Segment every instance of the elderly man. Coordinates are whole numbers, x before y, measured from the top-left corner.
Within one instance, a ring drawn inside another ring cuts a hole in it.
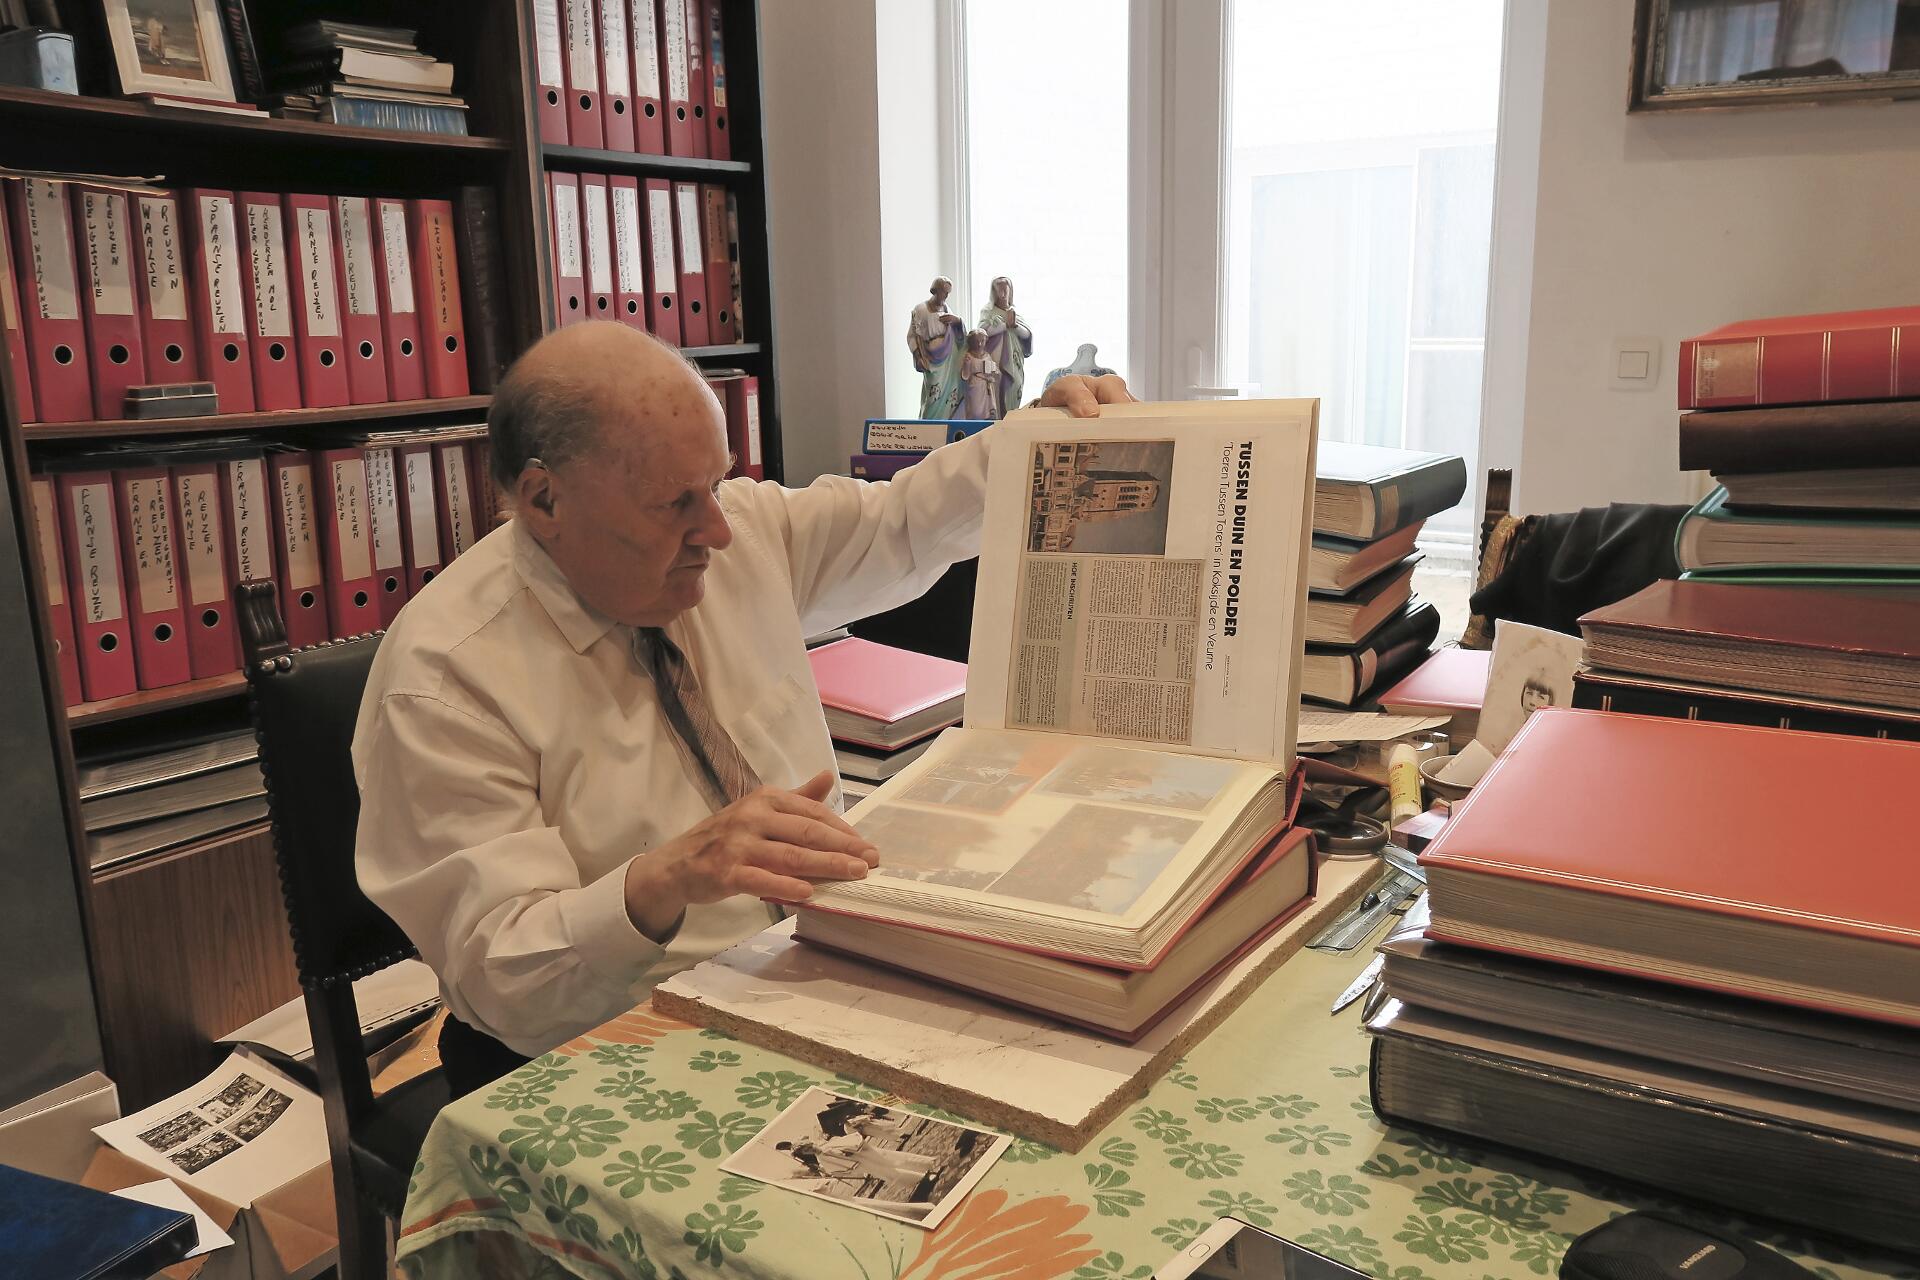
[[[440,1046],[455,1093],[464,1093],[633,1006],[660,980],[765,927],[774,916],[764,899],[804,900],[813,880],[863,877],[877,854],[835,811],[833,757],[802,637],[914,598],[955,561],[976,554],[983,509],[987,438],[948,445],[889,485],[825,477],[803,491],[725,477],[730,465],[721,410],[698,372],[672,349],[617,323],[575,325],[539,342],[497,388],[490,420],[493,473],[518,515],[449,566],[396,620],[378,652],[352,748],[362,801],[356,862],[362,888],[403,928],[438,975],[450,1012]],[[1061,379],[1046,400],[1084,417],[1129,394],[1116,379]]]

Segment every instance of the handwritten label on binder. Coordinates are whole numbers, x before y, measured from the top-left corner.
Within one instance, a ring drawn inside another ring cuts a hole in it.
[[[368,517],[367,476],[364,463],[358,457],[333,461],[331,465],[334,512],[342,575],[348,581],[369,577],[372,571],[368,535]]]
[[[178,606],[166,480],[164,475],[125,479],[130,538],[137,595],[143,613],[170,610]]]
[[[145,280],[149,309],[154,319],[180,321],[187,319],[187,294],[176,203],[172,197],[141,196],[138,201],[141,241],[144,250]]]
[[[686,22],[683,0],[663,0],[663,42],[666,54],[669,99],[684,104],[689,98],[690,79]]]
[[[438,545],[432,453],[428,448],[404,455],[405,481],[409,520],[410,538],[416,569],[440,565],[441,558]]]
[[[404,559],[399,513],[394,450],[390,448],[368,449],[364,457],[367,486],[372,565],[376,571],[384,572],[402,567]]]
[[[300,245],[301,261],[300,266],[305,282],[307,328],[312,335],[322,337],[338,337],[340,329],[336,307],[337,287],[334,269],[331,219],[325,208],[299,208],[296,232]]]
[[[31,249],[31,271],[35,286],[32,301],[41,320],[69,320],[78,318],[77,285],[66,203],[61,185],[42,179],[22,179],[27,228]]]
[[[745,394],[745,418],[747,454],[747,464],[754,466],[761,465],[761,432],[759,400],[757,391],[748,388]]]
[[[603,86],[606,93],[621,97],[629,96],[631,83],[625,14],[628,0],[600,0],[601,33],[604,73]]]
[[[597,66],[593,11],[594,0],[565,0],[567,7],[568,68],[571,74],[570,84],[575,90],[589,89],[598,84],[599,76]]]
[[[86,191],[81,194],[88,282],[95,314],[129,316],[134,313],[125,198],[122,193]]]
[[[677,279],[674,262],[671,200],[667,191],[656,188],[648,190],[648,195],[655,292],[670,294],[677,292]]]
[[[607,191],[605,184],[595,183],[582,185],[589,250],[587,257],[588,288],[591,293],[610,294],[613,288],[611,265],[612,248]]]
[[[369,225],[368,202],[365,197],[339,197],[335,203],[341,231],[342,260],[341,265],[347,309],[351,315],[378,315],[373,248]]]
[[[638,0],[630,5],[632,20],[632,34],[631,45],[635,75],[634,96],[641,99],[658,100],[660,95],[659,45],[653,5],[649,0]]]
[[[321,580],[320,553],[315,537],[315,516],[311,470],[305,463],[276,464],[277,480],[280,492],[281,538],[288,588],[303,589],[317,585]]]
[[[416,311],[404,205],[398,201],[380,201],[379,206],[389,305],[394,314],[409,314]]]
[[[469,501],[466,467],[465,445],[452,445],[438,451],[442,468],[452,553],[457,557],[472,545],[475,540]]]
[[[689,183],[675,184],[675,194],[678,210],[682,271],[689,275],[701,273],[704,269],[700,240],[700,215],[697,186]]]
[[[579,278],[583,273],[580,219],[576,184],[571,180],[564,182],[556,180],[554,187],[554,215],[559,261],[559,274],[564,277]]]
[[[109,483],[76,485],[71,492],[74,536],[71,551],[75,566],[78,570],[83,593],[81,601],[84,622],[96,625],[118,621],[124,616],[119,578],[117,548],[113,545],[112,498]]]
[[[185,573],[188,599],[195,607],[216,604],[224,599],[225,587],[221,561],[219,497],[213,472],[209,470],[178,472],[174,478],[176,503],[179,512],[181,533],[180,558]]]
[[[253,287],[255,333],[260,337],[283,338],[291,336],[292,330],[285,257],[285,246],[280,209],[277,205],[249,204],[246,208]]]
[[[232,198],[223,196],[201,196],[200,202],[206,281],[212,331],[216,334],[245,334],[238,256],[240,251]]]
[[[533,6],[539,84],[558,87],[564,84],[562,64],[559,12],[559,0],[533,0]]]
[[[235,460],[226,464],[235,553],[236,582],[271,579],[273,575],[267,518],[264,462],[256,458]]]
[[[623,186],[611,189],[614,246],[620,282],[628,292],[643,293],[638,193],[636,188]]]

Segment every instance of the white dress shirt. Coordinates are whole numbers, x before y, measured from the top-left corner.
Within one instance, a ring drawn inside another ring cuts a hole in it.
[[[692,907],[666,947],[637,932],[624,909],[625,867],[634,856],[684,832],[713,812],[629,649],[629,630],[590,610],[517,520],[489,535],[450,565],[400,612],[378,651],[357,725],[352,751],[361,798],[355,860],[362,889],[402,927],[437,975],[454,1015],[525,1054],[538,1054],[633,1007],[658,981],[767,926],[773,909],[750,898]],[[665,629],[686,655],[714,712],[767,786],[794,787],[835,763],[802,638],[916,598],[953,562],[978,553],[988,444],[984,434],[945,447],[889,484],[825,476],[804,490],[734,479],[719,488],[735,541],[712,557],[703,601]]]

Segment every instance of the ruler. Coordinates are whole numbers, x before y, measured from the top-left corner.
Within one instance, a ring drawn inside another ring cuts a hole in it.
[[[1424,888],[1422,882],[1397,867],[1388,867],[1380,879],[1354,906],[1350,907],[1307,943],[1308,947],[1321,951],[1342,952],[1352,950],[1374,934],[1385,921]]]

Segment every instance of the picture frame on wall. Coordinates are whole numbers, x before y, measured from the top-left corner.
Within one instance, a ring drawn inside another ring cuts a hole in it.
[[[1637,0],[1629,111],[1649,111],[1920,97],[1920,0]]]
[[[129,96],[147,94],[222,102],[237,102],[226,36],[217,0],[100,0],[120,93]]]

